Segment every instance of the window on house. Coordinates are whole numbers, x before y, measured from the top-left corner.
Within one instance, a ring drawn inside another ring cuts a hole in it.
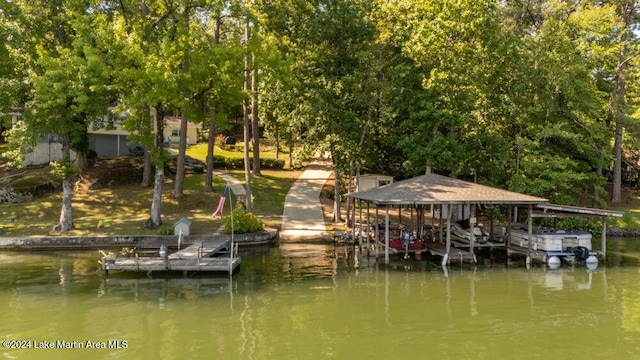
[[[104,117],[102,116],[96,116],[93,121],[93,128],[96,129],[100,129],[104,127]]]
[[[115,129],[117,126],[118,122],[116,117],[113,113],[109,113],[107,120],[106,128],[109,129]]]

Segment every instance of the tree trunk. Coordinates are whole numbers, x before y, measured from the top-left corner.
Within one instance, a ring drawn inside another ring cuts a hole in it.
[[[249,211],[253,211],[251,193],[251,164],[249,152],[249,148],[251,136],[249,116],[249,100],[246,96],[243,102],[244,134],[244,151],[245,183],[246,195],[245,199],[246,209]],[[244,61],[244,91],[247,96],[250,92],[250,72],[249,65],[250,55],[248,47],[250,33],[249,26],[249,21],[247,17],[245,28],[245,35],[246,45]]]
[[[277,123],[276,122],[275,129],[275,155],[276,159],[279,159],[279,149],[280,145],[279,132],[279,127]]]
[[[249,212],[253,210],[251,194],[251,165],[249,152],[250,136],[250,126],[248,112],[248,100],[245,99],[243,102],[244,114],[244,152],[245,182],[246,196],[245,200],[246,208]]]
[[[143,159],[144,163],[143,174],[143,178],[140,186],[147,187],[151,187],[151,180],[153,172],[153,165],[151,159],[151,153],[152,149],[145,145],[144,150],[144,155]],[[155,124],[153,116],[151,114],[151,110],[148,104],[144,104],[142,107],[142,116],[148,116],[147,120],[150,127],[150,129],[154,129]]]
[[[207,192],[213,192],[212,182],[213,182],[214,151],[215,143],[216,130],[215,111],[211,111],[211,116],[209,122],[209,131],[207,152],[206,159],[206,163],[207,167],[206,171],[204,191]]]
[[[88,168],[88,162],[87,153],[85,152],[76,151],[76,157],[74,161],[74,167],[78,169],[83,170]]]
[[[290,130],[289,135],[289,169],[292,170],[293,168],[293,151],[294,147],[293,142],[293,134]]]
[[[70,171],[65,169],[64,174],[65,174],[62,181],[62,186],[63,190],[61,211],[58,225],[54,226],[54,231],[59,232],[65,232],[74,229],[72,207],[73,179],[73,175],[71,175]],[[62,159],[63,167],[67,167],[70,166],[70,134],[64,134],[62,141]]]
[[[211,104],[211,114],[208,127],[208,143],[206,159],[206,163],[207,167],[205,177],[204,192],[213,192],[213,185],[212,187],[213,179],[214,153],[216,132],[216,102],[214,99]],[[220,43],[220,32],[222,20],[221,16],[216,17],[214,32],[214,43],[217,47]]]
[[[151,160],[151,151],[148,147],[144,147],[144,152],[143,159],[144,163],[143,174],[143,178],[141,184],[141,186],[146,187],[150,187],[151,185],[151,179],[153,170],[153,166]]]
[[[334,197],[333,216],[333,220],[336,224],[342,222],[341,211],[341,202],[340,177],[340,173],[334,161],[334,176],[335,180]]]
[[[616,122],[615,138],[614,147],[614,168],[613,175],[612,194],[611,201],[614,203],[620,203],[622,199],[622,148],[623,126],[622,121],[623,120],[619,119]]]
[[[155,175],[153,196],[150,213],[150,217],[145,224],[145,228],[152,229],[158,228],[162,223],[161,217],[162,199],[164,180],[164,142],[164,116],[166,112],[164,109],[164,104],[161,104],[156,107],[157,113],[155,120],[155,149],[154,147],[155,156],[152,156],[155,167]]]
[[[150,217],[145,225],[145,228],[150,229],[154,229],[159,228],[162,224],[161,216],[162,198],[163,189],[164,181],[164,167],[156,166],[154,185],[153,197],[151,206]]]
[[[179,149],[177,159],[177,164],[176,175],[173,194],[174,198],[179,199],[184,197],[184,184],[185,170],[187,139],[187,120],[185,116],[183,110],[183,115],[181,119],[180,129],[179,144]]]
[[[619,6],[620,15],[624,25],[624,30],[621,35],[620,40],[619,58],[616,70],[615,82],[609,98],[609,120],[615,124],[614,152],[613,153],[614,158],[613,181],[611,201],[617,203],[622,202],[622,161],[623,151],[622,146],[624,127],[624,108],[626,91],[625,86],[625,71],[628,65],[628,34],[631,30],[632,22],[632,18],[635,12],[635,2],[622,2]]]
[[[260,160],[259,137],[258,99],[257,84],[257,71],[256,67],[255,54],[251,54],[252,65],[251,76],[251,102],[252,114],[251,118],[252,120],[253,154],[253,172],[254,176],[261,176]]]

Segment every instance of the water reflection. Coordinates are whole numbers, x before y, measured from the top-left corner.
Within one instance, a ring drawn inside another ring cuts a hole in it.
[[[558,269],[520,264],[487,263],[476,266],[466,264],[443,267],[436,261],[393,260],[388,268],[352,248],[329,245],[297,244],[242,250],[242,270],[232,278],[207,274],[139,274],[113,273],[106,277],[98,268],[99,253],[62,253],[40,254],[0,253],[0,303],[6,307],[0,333],[5,338],[88,338],[99,340],[108,337],[128,340],[132,347],[110,354],[115,357],[168,358],[207,356],[233,358],[409,358],[428,354],[435,358],[515,358],[583,356],[587,358],[608,357],[627,358],[635,356],[640,348],[640,289],[638,265],[611,266],[608,261],[629,264],[628,260],[611,259],[594,270],[564,264]],[[25,357],[32,353],[4,352],[5,357]],[[64,353],[72,357],[85,358],[96,354],[86,353]],[[50,358],[44,351],[35,357]]]
[[[113,277],[104,277],[98,290],[98,297],[111,296],[132,297],[137,300],[141,299],[148,300],[157,299],[159,308],[165,310],[167,299],[175,300],[180,299],[184,299],[188,300],[203,297],[222,296],[228,296],[230,300],[233,300],[233,280],[229,277],[213,277],[209,276],[203,277],[165,277],[157,278],[139,277],[131,278]]]

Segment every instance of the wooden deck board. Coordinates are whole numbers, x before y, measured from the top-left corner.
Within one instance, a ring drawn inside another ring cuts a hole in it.
[[[239,257],[235,257],[231,260],[228,256],[212,257],[222,250],[229,247],[229,241],[217,240],[215,241],[209,241],[199,242],[175,253],[169,255],[166,259],[161,257],[136,257],[102,258],[103,271],[210,271],[217,272],[232,271],[239,266],[241,261]]]
[[[185,259],[210,256],[218,252],[222,249],[227,247],[229,242],[224,240],[214,240],[210,241],[206,241],[198,242],[186,248],[176,252],[169,255],[169,259]]]

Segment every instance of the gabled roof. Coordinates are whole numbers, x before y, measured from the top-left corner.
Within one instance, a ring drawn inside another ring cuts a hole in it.
[[[491,187],[430,173],[424,175],[401,181],[373,189],[347,194],[351,198],[358,199],[382,205],[417,205],[440,204],[463,204],[467,203],[490,204],[515,204],[522,205],[548,203],[547,199]]]

